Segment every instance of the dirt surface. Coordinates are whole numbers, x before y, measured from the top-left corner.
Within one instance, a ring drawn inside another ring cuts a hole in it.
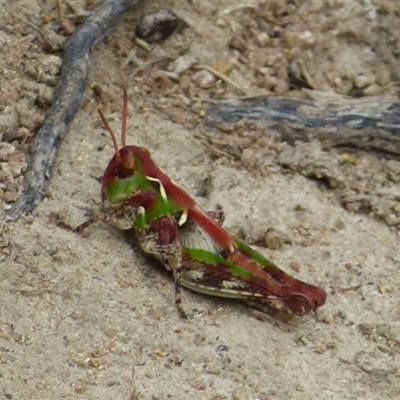
[[[62,58],[62,43],[96,6],[96,0],[62,0],[63,24],[54,1],[0,1],[0,136],[0,185],[2,216],[0,243],[0,396],[6,399],[355,399],[391,399],[400,398],[400,188],[400,162],[396,158],[349,149],[322,149],[318,142],[289,145],[281,142],[279,133],[248,129],[246,123],[239,123],[233,130],[221,131],[203,125],[209,98],[221,99],[244,95],[270,94],[284,96],[302,96],[301,87],[352,95],[398,96],[400,25],[400,2],[388,1],[297,1],[289,2],[168,1],[141,5],[136,12],[130,14],[94,52],[89,83],[82,107],[61,147],[45,201],[32,214],[10,224],[4,215],[20,195],[29,151],[53,97]],[[64,227],[79,225],[100,208],[99,179],[113,153],[111,140],[101,125],[96,109],[101,107],[115,130],[119,131],[124,84],[129,91],[129,143],[148,147],[156,163],[210,211],[221,205],[226,214],[225,228],[252,244],[265,244],[258,250],[294,276],[320,286],[328,292],[327,303],[316,313],[287,324],[268,317],[260,321],[246,305],[183,291],[184,307],[196,316],[187,322],[180,318],[174,305],[173,280],[158,264],[143,256],[130,232],[122,232],[101,221],[89,228],[90,235],[84,238]],[[134,32],[139,16],[167,6],[190,25],[161,43],[147,46],[136,43]],[[212,67],[234,80],[239,90],[202,68],[192,69],[194,62]]]

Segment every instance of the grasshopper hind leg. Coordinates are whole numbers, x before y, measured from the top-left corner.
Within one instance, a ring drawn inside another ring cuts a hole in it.
[[[181,292],[181,286],[180,282],[183,268],[182,263],[182,255],[181,246],[178,239],[178,227],[176,219],[171,216],[163,216],[153,221],[142,230],[137,233],[140,246],[145,253],[153,256],[161,262],[167,270],[173,273],[175,285],[175,300],[176,306],[182,318],[187,318],[187,315],[182,305]]]
[[[177,268],[174,274],[175,290],[175,303],[178,311],[180,315],[183,319],[188,319],[188,316],[186,312],[183,307],[182,303],[181,292],[181,288],[182,286],[180,282],[181,280],[182,271],[182,267],[178,267],[180,268]]]
[[[181,241],[184,239],[182,233],[185,227],[179,226],[179,215],[168,215],[156,219],[137,232],[139,243],[142,249],[145,253],[153,256],[161,262],[167,270],[173,273],[175,289],[175,302],[177,310],[182,318],[187,319],[188,315],[185,311],[182,304],[181,289],[181,281],[186,267],[182,261],[182,250]],[[224,219],[224,212],[221,210],[207,212],[207,215],[222,226]],[[191,226],[185,223],[184,226]]]

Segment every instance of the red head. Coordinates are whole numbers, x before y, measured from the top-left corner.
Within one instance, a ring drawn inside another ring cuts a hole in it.
[[[113,142],[115,153],[113,158],[107,168],[103,177],[103,184],[107,184],[109,180],[116,177],[121,178],[125,178],[134,174],[136,169],[134,154],[134,149],[128,149],[131,147],[136,149],[136,146],[126,146],[126,136],[127,122],[128,102],[127,93],[124,89],[124,96],[121,133],[121,148],[119,148],[116,136],[100,109],[98,111],[104,124],[111,136]],[[138,147],[139,152],[144,152],[146,156],[150,156],[148,150],[142,147]]]
[[[98,111],[104,124],[111,136],[113,143],[115,152],[106,169],[102,179],[102,198],[103,202],[107,197],[106,193],[107,187],[117,179],[122,180],[130,177],[134,175],[138,172],[142,174],[146,177],[150,177],[159,182],[163,187],[171,199],[184,208],[194,207],[195,203],[193,199],[173,183],[166,174],[159,169],[151,158],[149,151],[145,148],[137,146],[130,146],[126,145],[127,118],[128,110],[128,99],[126,90],[124,90],[124,96],[121,133],[121,147],[118,146],[117,139],[115,134],[101,111]]]

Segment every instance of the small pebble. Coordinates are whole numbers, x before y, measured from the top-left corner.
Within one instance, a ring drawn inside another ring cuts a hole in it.
[[[265,65],[269,67],[274,67],[277,63],[281,62],[282,56],[278,54],[273,53],[268,55],[267,55],[265,59]]]
[[[217,60],[213,65],[214,69],[223,74],[229,74],[234,68],[234,64],[231,62],[225,59],[219,59],[221,60]]]
[[[336,229],[340,230],[344,230],[346,227],[346,225],[344,221],[339,218],[340,219],[337,219],[334,225]]]
[[[118,329],[114,327],[107,327],[104,331],[105,335],[110,338],[113,338],[117,336],[118,334]]]
[[[287,31],[286,30],[284,37],[284,42],[287,48],[290,49],[294,47],[297,43],[297,35],[295,32]]]
[[[351,270],[353,268],[353,264],[350,262],[346,262],[348,263],[345,263],[344,267],[348,270]]]
[[[277,94],[282,94],[288,92],[290,87],[287,81],[282,79],[277,79],[275,86],[273,87],[273,91]]]
[[[288,49],[291,49],[298,45],[304,48],[310,48],[315,44],[316,40],[316,36],[312,32],[307,30],[308,31],[300,32],[295,32],[289,31],[285,32],[284,41]]]
[[[257,36],[257,41],[260,47],[265,47],[269,44],[270,40],[270,39],[269,35],[265,32],[263,32]]]
[[[246,148],[248,149],[244,149],[241,156],[241,161],[244,167],[252,168],[256,167],[257,163],[255,153],[252,149]]]
[[[229,45],[232,48],[237,50],[242,53],[247,50],[247,46],[246,42],[240,37],[236,36],[230,40]]]
[[[222,18],[218,18],[216,22],[216,25],[220,27],[225,27],[226,25],[225,20]]]
[[[377,84],[381,86],[385,86],[390,82],[391,78],[391,73],[388,69],[384,68],[379,68],[376,73],[375,79]]]
[[[264,244],[268,249],[275,250],[276,250],[282,247],[283,243],[283,239],[272,232],[268,232],[265,236],[263,242],[264,240]]]
[[[137,37],[149,43],[158,43],[167,39],[176,31],[180,31],[188,25],[171,10],[165,9],[161,9],[156,12],[144,15],[139,22],[136,28],[136,33]]]
[[[208,71],[204,70],[201,70],[196,72],[193,76],[193,82],[198,86],[204,89],[208,89],[213,87],[215,84],[216,80],[213,74]]]
[[[390,213],[392,214],[388,214],[385,218],[385,221],[388,226],[392,226],[396,225],[400,222],[400,218],[395,215],[396,214]]]
[[[364,89],[364,95],[367,96],[376,96],[381,94],[381,90],[382,90],[380,86],[376,84],[372,84]]]
[[[379,285],[378,288],[379,292],[382,294],[390,293],[394,292],[395,289],[394,286],[390,285]]]
[[[325,344],[324,343],[320,343],[316,345],[315,344],[314,351],[315,353],[320,354],[324,354],[327,350],[327,348]]]
[[[8,161],[11,154],[16,150],[14,146],[8,143],[0,143],[0,162],[6,162]]]
[[[354,79],[354,83],[355,87],[360,89],[363,88],[364,88],[372,84],[373,82],[373,80],[371,76],[368,76],[364,74],[358,74]]]
[[[180,57],[179,57],[173,62],[169,68],[169,71],[179,74],[179,75],[188,70],[195,64],[198,63],[198,58],[193,56],[194,55],[185,55]]]
[[[299,33],[297,37],[299,43],[302,47],[307,48],[311,48],[315,43],[316,42],[316,38],[315,34],[308,30]]]
[[[249,400],[253,399],[252,394],[249,389],[241,386],[240,386],[236,388],[235,389],[232,394],[231,397],[232,400]]]
[[[297,272],[301,271],[300,270],[300,263],[296,261],[292,261],[289,263],[289,267],[293,270]]]

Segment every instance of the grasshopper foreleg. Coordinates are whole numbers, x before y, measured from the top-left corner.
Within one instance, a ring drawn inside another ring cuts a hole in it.
[[[181,293],[181,286],[180,282],[183,268],[182,263],[182,257],[181,246],[178,239],[178,225],[176,219],[172,216],[163,216],[153,221],[143,229],[137,232],[138,241],[144,252],[153,256],[159,260],[164,265],[167,270],[172,271],[175,284],[175,300],[176,306],[180,314],[184,318],[188,317],[182,306]]]

